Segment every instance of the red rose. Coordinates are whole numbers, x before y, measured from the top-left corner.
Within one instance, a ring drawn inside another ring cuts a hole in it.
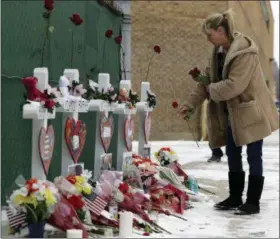
[[[74,24],[77,26],[82,24],[83,23],[83,19],[77,14],[73,14],[70,18],[70,19],[73,23]]]
[[[113,31],[110,29],[108,29],[105,34],[106,37],[111,38],[113,34]]]
[[[44,0],[44,5],[45,9],[49,10],[47,11],[52,11],[54,7],[54,5],[53,7],[54,1],[52,0]]]
[[[127,183],[122,183],[119,185],[119,189],[123,194],[127,194],[129,190],[129,187]]]
[[[189,75],[190,75],[194,78],[198,77],[199,76],[201,72],[200,71],[196,66],[195,68],[189,71]]]
[[[161,49],[159,45],[155,45],[154,47],[154,51],[157,53],[160,53],[161,51]]]
[[[116,38],[115,36],[115,41],[117,44],[121,44],[122,40],[122,36],[117,36]]]
[[[53,107],[54,107],[56,103],[52,100],[46,100],[45,103],[45,108],[49,109],[53,109]]]
[[[172,106],[173,108],[177,108],[178,106],[178,104],[175,100],[173,103],[172,101]]]
[[[76,210],[83,208],[85,205],[84,201],[82,199],[82,195],[73,195],[67,199],[74,208]]]
[[[166,151],[171,152],[171,149],[169,147],[165,147],[160,149],[162,151]]]

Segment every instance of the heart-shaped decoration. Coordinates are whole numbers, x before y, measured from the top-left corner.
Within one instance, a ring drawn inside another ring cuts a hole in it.
[[[125,120],[124,135],[125,143],[127,151],[132,151],[132,145],[134,130],[134,122],[132,118],[128,118]]]
[[[86,125],[80,119],[76,122],[73,118],[69,118],[66,120],[65,131],[65,138],[68,149],[74,162],[74,163],[78,163],[79,158],[85,144],[86,134]]]
[[[114,121],[112,115],[111,115],[108,117],[107,118],[104,112],[101,116],[100,123],[100,135],[101,141],[105,152],[106,154],[110,145],[114,129]]]
[[[39,151],[39,155],[41,160],[45,175],[47,176],[49,168],[52,158],[54,146],[55,137],[54,136],[54,130],[52,125],[49,125],[46,130],[45,126],[44,128],[43,126],[40,131],[38,145]]]
[[[149,139],[151,130],[151,112],[147,112],[144,123],[144,136],[146,144],[148,144]]]

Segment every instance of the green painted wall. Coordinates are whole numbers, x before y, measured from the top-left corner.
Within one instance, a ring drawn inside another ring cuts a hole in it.
[[[118,87],[120,67],[119,47],[112,39],[108,39],[103,35],[109,27],[116,33],[120,33],[121,17],[114,14],[94,1],[55,1],[55,6],[50,21],[55,30],[50,35],[46,48],[43,67],[48,67],[52,86],[56,86],[59,78],[65,68],[70,68],[71,50],[71,29],[74,29],[74,54],[73,68],[79,69],[80,75],[80,81],[86,85],[86,74],[89,73],[92,79],[96,81],[98,72],[105,72],[111,74],[111,81],[114,87]],[[2,74],[10,76],[32,76],[34,68],[41,66],[41,60],[46,21],[43,17],[44,10],[43,1],[2,1],[1,16],[2,24],[1,28],[2,68]],[[13,182],[20,173],[26,178],[30,177],[31,167],[31,146],[32,120],[23,120],[20,107],[23,102],[23,95],[25,91],[21,83],[20,79],[1,76],[1,138],[1,161],[2,165],[1,170],[2,183],[1,200],[3,206],[7,194],[10,194],[13,187]],[[60,174],[62,133],[64,129],[62,123],[61,113],[57,113],[55,120],[50,120],[49,124],[53,124],[55,131],[55,148],[49,174],[49,180]],[[94,152],[93,145],[95,130],[95,113],[82,114],[80,118],[87,124],[87,135],[86,144],[80,160],[87,166],[92,158]],[[74,13],[78,13],[85,20],[81,26],[75,27],[68,18]],[[94,72],[89,71],[94,67]]]

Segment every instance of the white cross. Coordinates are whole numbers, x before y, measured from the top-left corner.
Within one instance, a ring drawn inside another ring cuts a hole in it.
[[[31,176],[43,180],[46,178],[41,160],[39,154],[38,143],[40,135],[40,131],[43,126],[47,130],[47,125],[48,119],[55,119],[55,108],[52,113],[48,113],[48,110],[42,106],[39,102],[35,102],[31,101],[31,103],[24,105],[23,110],[23,119],[32,119],[32,161]],[[49,77],[47,68],[35,68],[33,74],[38,80],[37,85],[37,89],[43,92],[48,86],[48,79]]]
[[[145,127],[144,129],[146,114],[147,116],[148,112],[152,112],[154,108],[150,108],[147,103],[147,100],[148,96],[147,92],[150,92],[150,83],[148,82],[142,82],[141,85],[141,96],[140,100],[142,100],[138,103],[137,104],[137,109],[139,112],[139,124],[138,143],[138,153],[141,155],[143,155],[146,147],[149,147],[149,145],[145,145],[145,138],[144,140],[145,134]]]

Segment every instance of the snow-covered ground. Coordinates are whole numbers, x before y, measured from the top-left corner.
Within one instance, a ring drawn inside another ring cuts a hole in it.
[[[201,193],[201,197],[205,200],[191,204],[195,207],[186,211],[184,216],[189,221],[184,221],[176,218],[163,215],[158,216],[158,224],[172,233],[172,235],[164,234],[153,234],[149,237],[182,238],[228,238],[241,237],[245,238],[260,237],[279,238],[279,130],[264,141],[263,155],[265,183],[261,203],[261,213],[257,215],[247,216],[237,216],[230,212],[215,211],[212,205],[228,196],[228,189],[227,178],[228,168],[225,156],[220,163],[208,163],[206,162],[211,153],[207,142],[199,142],[199,149],[194,142],[186,141],[173,141],[151,142],[152,148],[152,154],[162,147],[170,147],[177,152],[181,163],[188,174],[196,177],[200,186],[207,188],[216,193],[216,196]],[[2,213],[2,232],[6,234],[6,238],[12,238],[7,236],[7,224],[5,214]],[[246,159],[246,150],[245,146],[243,150],[244,156],[244,168],[248,173],[248,165]],[[137,151],[138,144],[134,141],[133,150]],[[134,237],[143,237],[135,234]],[[244,198],[245,200],[246,190],[245,188]]]
[[[223,157],[221,163],[207,163],[207,158],[212,154],[206,142],[199,142],[199,149],[194,142],[186,141],[173,141],[151,142],[153,154],[162,147],[170,147],[177,152],[181,163],[188,174],[196,177],[200,185],[208,188],[215,192],[216,196],[203,194],[204,198],[203,202],[191,203],[195,207],[186,211],[184,216],[189,221],[184,221],[176,218],[160,215],[158,222],[160,226],[172,232],[172,235],[152,234],[151,237],[169,237],[200,238],[204,237],[227,238],[241,237],[245,238],[260,237],[279,238],[279,130],[264,140],[263,155],[265,183],[261,201],[261,213],[257,215],[245,216],[239,216],[235,215],[231,212],[215,211],[212,205],[228,196],[228,191],[227,176],[228,170],[226,157]],[[246,182],[248,174],[248,164],[246,160],[246,147],[244,147],[243,152],[244,169],[247,173]],[[134,150],[138,150],[136,141],[133,146]],[[247,186],[244,192],[244,201],[246,197]]]

